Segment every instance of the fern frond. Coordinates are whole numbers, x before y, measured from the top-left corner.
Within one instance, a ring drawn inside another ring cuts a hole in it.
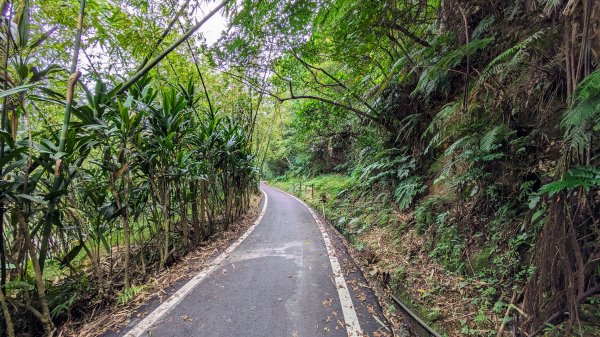
[[[507,62],[508,60],[513,59],[521,53],[525,51],[535,42],[541,39],[546,31],[547,30],[543,29],[534,33],[525,39],[500,54],[489,63],[484,70],[484,72],[488,70],[501,63]]]
[[[576,93],[575,100],[572,107],[566,111],[561,122],[562,129],[565,129],[565,139],[568,145],[581,153],[586,148],[591,146],[592,138],[592,134],[597,130],[600,123],[600,70],[597,70],[585,78],[579,85]]]
[[[403,210],[407,208],[413,203],[414,197],[421,193],[425,191],[426,187],[423,183],[420,177],[414,175],[413,177],[400,181],[397,186],[394,192],[394,197],[398,204],[399,208]]]
[[[544,37],[547,30],[543,29],[538,31],[501,53],[488,63],[477,80],[474,85],[474,90],[476,90],[482,86],[486,81],[495,76],[502,75],[509,75],[513,70],[518,69],[522,66],[522,61],[529,56],[529,50],[532,45]]]
[[[584,79],[579,85],[577,91],[576,97],[576,101],[580,101],[579,102],[591,99],[600,96],[600,69],[593,72]]]
[[[566,190],[571,190],[580,187],[587,191],[594,187],[600,187],[600,168],[591,166],[575,166],[568,171],[562,179],[545,185],[540,189],[539,193],[547,193],[550,197],[561,191]]]
[[[455,113],[458,111],[458,107],[460,106],[460,102],[452,102],[445,105],[435,116],[426,129],[422,137],[430,136],[431,138],[425,150],[425,153],[429,153],[432,149],[436,148],[446,140],[448,136],[447,128],[444,127]]]
[[[500,124],[489,131],[481,138],[479,147],[481,152],[488,154],[500,147],[499,142],[505,139],[509,136],[515,133],[515,131],[510,129],[509,127],[504,124]]]
[[[544,0],[545,4],[544,5],[544,11],[546,14],[550,14],[551,13],[562,4],[563,0]]]
[[[473,31],[472,34],[472,39],[476,39],[482,36],[495,22],[495,16],[491,15],[490,15],[481,20],[477,26]]]
[[[415,89],[412,94],[413,95],[420,93],[424,94],[426,97],[437,91],[442,83],[447,83],[449,71],[459,65],[466,56],[475,54],[478,51],[486,48],[494,39],[492,38],[486,38],[484,39],[475,39],[469,43],[451,51],[424,70],[420,77]]]
[[[447,156],[451,156],[456,153],[459,149],[463,150],[471,147],[474,142],[475,138],[475,136],[471,135],[467,135],[462,137],[457,140],[447,148],[444,154]]]

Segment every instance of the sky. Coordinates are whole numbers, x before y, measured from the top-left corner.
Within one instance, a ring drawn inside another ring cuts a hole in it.
[[[202,33],[206,40],[207,45],[210,47],[218,40],[221,35],[222,31],[226,30],[227,23],[227,19],[223,16],[223,12],[221,10],[220,12],[211,17],[201,28],[200,26],[199,32]],[[213,2],[209,3],[202,3],[201,8],[204,13],[208,13],[215,7],[220,3],[218,2]],[[204,17],[203,13],[197,13],[197,19],[200,20]]]
[[[224,11],[219,11],[200,27],[200,29],[194,34],[197,35],[201,34],[205,37],[206,45],[209,47],[216,43],[221,36],[222,32],[227,29],[227,19],[224,15]],[[91,55],[94,62],[97,68],[104,70],[110,66],[110,58],[103,57],[106,52],[98,46],[90,46],[87,51],[88,55]],[[220,2],[216,1],[200,1],[200,10],[194,11],[195,18],[198,22],[203,19],[206,13],[210,13]],[[81,56],[80,60],[85,67],[89,69],[90,68],[90,63],[87,58]],[[181,45],[180,48],[184,48]]]

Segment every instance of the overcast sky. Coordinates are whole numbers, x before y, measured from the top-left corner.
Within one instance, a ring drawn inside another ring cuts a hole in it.
[[[213,16],[200,28],[199,32],[203,34],[209,47],[213,45],[219,38],[221,36],[221,32],[225,30],[227,25],[227,19],[222,15],[222,11]],[[201,7],[204,13],[208,13],[215,7],[220,3],[218,2],[213,2],[209,3],[203,3]],[[198,20],[201,20],[205,15],[201,13],[198,13]]]
[[[201,27],[195,34],[204,36],[206,43],[210,48],[220,37],[223,31],[225,31],[227,27],[227,20],[222,10],[214,15],[205,23]],[[108,71],[112,64],[114,64],[104,50],[97,45],[94,45],[87,48],[87,53],[93,61],[96,68],[101,71]],[[202,1],[201,4],[201,11],[195,11],[195,18],[198,22],[203,19],[206,13],[209,13],[220,3],[215,1],[206,2]],[[86,57],[80,57],[80,65],[84,65],[85,68],[90,69],[90,63]],[[116,73],[120,73],[118,69]]]

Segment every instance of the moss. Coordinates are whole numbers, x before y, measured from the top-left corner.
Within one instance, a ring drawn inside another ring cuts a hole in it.
[[[468,257],[470,265],[472,268],[475,275],[484,272],[489,269],[493,267],[493,259],[494,247],[490,246],[485,246],[481,251],[472,254]]]

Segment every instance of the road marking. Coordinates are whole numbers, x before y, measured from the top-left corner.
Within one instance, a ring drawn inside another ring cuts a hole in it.
[[[260,189],[264,196],[264,203],[261,212],[255,222],[247,230],[247,231],[232,244],[222,253],[218,256],[204,269],[183,286],[166,301],[164,302],[129,331],[124,337],[139,337],[171,309],[181,301],[186,296],[200,283],[217,268],[220,263],[227,258],[229,254],[239,246],[252,232],[262,219],[266,211],[268,202],[268,197],[265,191]]]
[[[363,336],[363,334],[352,299],[350,295],[348,287],[344,277],[338,260],[335,254],[335,250],[322,222],[313,209],[300,199],[286,192],[270,186],[271,188],[276,189],[290,196],[298,201],[306,207],[312,215],[320,230],[323,237],[328,254],[331,266],[333,271],[335,284],[337,289],[341,304],[345,323],[348,336],[355,337]]]

